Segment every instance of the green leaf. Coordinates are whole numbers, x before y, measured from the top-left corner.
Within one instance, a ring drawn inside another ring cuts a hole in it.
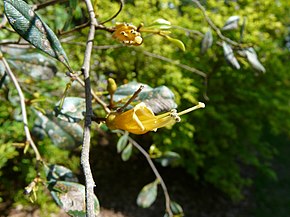
[[[207,50],[211,47],[213,42],[213,38],[211,30],[209,29],[205,34],[203,39],[201,43],[201,52],[202,54],[206,53]]]
[[[125,130],[125,134],[120,137],[117,143],[117,152],[120,153],[123,151],[126,146],[128,141],[128,137],[129,133],[126,131]]]
[[[52,142],[59,148],[71,150],[77,147],[82,144],[83,132],[83,130],[81,126],[76,123],[70,123],[59,119],[54,117],[50,114],[45,115],[38,111],[35,111],[37,118],[36,120],[35,120],[33,132],[35,129],[39,129],[38,132],[41,133],[45,132],[46,135],[48,135]]]
[[[9,64],[19,71],[24,73],[28,75],[37,80],[46,80],[50,79],[55,76],[55,75],[57,71],[56,65],[54,60],[53,62],[52,59],[45,56],[39,53],[25,53],[27,54],[16,55],[12,55],[8,60]]]
[[[156,20],[150,25],[148,27],[163,29],[168,29],[172,28],[171,23],[171,22],[162,18],[160,18]]]
[[[152,111],[156,114],[163,112],[168,111],[177,107],[177,105],[175,102],[174,98],[175,98],[174,94],[169,88],[165,86],[161,86],[154,88],[154,89],[149,86],[145,84],[134,82],[130,82],[130,83],[120,86],[116,91],[113,98],[115,102],[121,101],[126,102],[131,95],[141,86],[139,85],[144,85],[143,89],[134,102],[138,102],[142,101],[143,102],[152,109]],[[128,109],[132,108],[132,106],[128,106]]]
[[[230,45],[223,41],[222,44],[223,49],[225,58],[231,65],[232,66],[236,69],[240,69],[240,66],[235,56],[234,57],[234,53]]]
[[[85,104],[85,100],[84,98],[76,97],[66,97],[63,103],[61,110],[59,112],[59,107],[60,101],[56,104],[55,109],[56,116],[60,119],[66,121],[74,123],[74,122],[78,122],[84,119],[85,115],[85,111],[86,109]]]
[[[57,37],[54,33],[40,18],[26,2],[22,0],[4,0],[4,5],[5,13],[10,24],[16,32],[26,40],[39,49],[62,62],[67,68],[71,70],[70,65],[69,67],[68,59]]]
[[[180,217],[184,216],[183,210],[181,206],[182,205],[180,205],[174,201],[172,201],[171,200],[170,205],[171,210],[175,216],[180,216]]]
[[[169,151],[165,151],[167,152],[162,153],[162,156],[157,158],[156,157],[156,161],[160,162],[162,166],[164,166],[165,167],[178,160],[181,158],[179,154],[175,152]]]
[[[155,181],[144,186],[138,195],[137,200],[137,205],[143,208],[147,208],[151,206],[153,204],[157,197],[157,188],[158,182],[156,179]]]
[[[265,73],[266,71],[266,70],[262,64],[260,62],[254,49],[253,48],[249,48],[245,50],[246,56],[250,65],[252,66],[252,68],[259,72]]]
[[[74,182],[78,182],[78,179],[71,170],[61,165],[53,164],[52,164],[45,167],[45,171],[47,179],[47,181],[51,182],[52,181],[65,181]]]
[[[187,50],[185,48],[185,46],[184,44],[181,40],[173,38],[167,35],[164,37],[168,40],[183,51]]]
[[[222,30],[230,30],[237,29],[239,24],[238,24],[240,17],[235,15],[236,16],[232,16],[228,18],[228,19],[222,28]]]
[[[128,143],[128,144],[124,150],[122,152],[121,157],[123,161],[125,161],[129,160],[130,156],[131,158],[133,146],[131,143]]]
[[[48,186],[48,188],[53,198],[58,205],[65,211],[73,216],[82,216],[82,215],[85,211],[85,186],[78,183],[72,182],[61,181],[57,181],[55,182],[51,182]],[[100,208],[99,202],[96,196],[94,194],[94,204],[96,215],[100,212]]]

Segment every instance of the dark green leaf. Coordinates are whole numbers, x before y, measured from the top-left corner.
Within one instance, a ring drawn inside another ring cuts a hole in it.
[[[230,17],[229,17],[225,24],[222,28],[222,30],[230,30],[237,29],[239,24],[238,24],[240,17],[238,16],[232,16]]]
[[[138,195],[137,200],[137,205],[144,208],[148,208],[149,207],[153,204],[157,197],[157,188],[158,182],[156,181],[153,182],[148,184],[144,186]]]
[[[46,53],[62,62],[66,67],[70,69],[67,57],[57,37],[54,33],[40,18],[25,1],[21,0],[4,0],[4,5],[5,13],[10,24],[19,35],[36,47]]]
[[[83,212],[85,212],[85,186],[82,185],[74,182],[58,181],[54,182],[51,182],[48,187],[55,202],[65,211],[70,214],[76,214],[74,215],[72,216],[78,216],[77,214],[81,214],[81,217]],[[96,196],[94,196],[94,205],[96,214],[98,214],[100,210],[99,202]]]
[[[117,144],[117,152],[120,153],[123,151],[126,146],[128,142],[128,137],[129,133],[126,131],[125,130],[125,134],[120,137]]]
[[[78,178],[75,176],[71,170],[63,166],[54,164],[48,165],[45,169],[47,179],[49,182],[52,181],[65,181],[74,182],[78,182]]]
[[[234,53],[230,45],[223,41],[222,44],[225,58],[227,61],[228,62],[236,69],[240,69],[240,66],[235,56],[234,57]]]
[[[39,128],[46,132],[46,133],[50,138],[55,145],[61,148],[70,150],[75,148],[82,144],[83,132],[83,130],[81,126],[76,123],[70,123],[65,121],[59,120],[59,119],[52,116],[52,114],[48,115],[45,115],[38,111],[35,111],[37,116],[37,118],[34,124],[34,128]]]
[[[157,114],[162,112],[169,111],[172,109],[177,107],[177,106],[174,100],[174,95],[172,91],[168,88],[165,86],[160,86],[156,88],[152,88],[147,85],[135,82],[130,82],[130,83],[123,85],[119,87],[118,88],[114,95],[114,101],[116,102],[121,100],[125,102],[140,86],[140,85],[144,85],[145,86],[143,90],[141,92],[136,99],[136,101],[141,101],[151,108],[154,113]],[[128,109],[130,108],[132,107],[128,107]]]
[[[122,152],[121,157],[123,161],[125,161],[129,160],[130,156],[131,158],[133,146],[131,143],[127,143],[129,144],[124,149]]]
[[[209,29],[205,34],[201,44],[201,52],[202,54],[206,53],[207,50],[211,47],[213,42],[213,38],[211,30]]]
[[[61,111],[59,111],[59,102],[56,104],[55,111],[57,115],[56,115],[59,119],[70,122],[78,122],[84,119],[85,115],[85,100],[84,98],[76,97],[66,97],[63,103],[63,105]]]

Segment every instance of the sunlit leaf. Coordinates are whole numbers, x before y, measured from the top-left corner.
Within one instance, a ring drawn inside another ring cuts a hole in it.
[[[266,71],[266,70],[262,64],[260,62],[254,49],[253,48],[249,48],[245,50],[247,59],[248,59],[248,61],[253,68],[254,69],[259,72],[265,73]]]
[[[139,101],[138,102],[142,101],[143,102],[152,109],[152,111],[156,114],[176,108],[177,106],[174,100],[174,95],[172,91],[167,87],[165,86],[161,86],[154,88],[154,89],[145,84],[134,82],[130,82],[130,83],[120,86],[115,93],[113,98],[115,102],[122,101],[126,102],[131,95],[141,86],[139,85],[144,85],[144,86],[143,90],[139,94],[135,101]],[[133,107],[131,107],[129,105],[128,109]]]
[[[121,157],[123,161],[125,161],[129,160],[130,156],[131,158],[133,146],[131,143],[128,143],[128,144],[124,149],[122,152]]]
[[[56,104],[55,111],[59,119],[70,122],[78,122],[84,119],[85,115],[85,111],[86,109],[85,104],[85,100],[84,98],[76,97],[66,97],[64,101],[62,106],[61,111],[59,111],[59,107],[60,101]]]
[[[156,20],[150,25],[148,26],[150,27],[162,29],[169,29],[173,26],[171,26],[171,22],[167,20],[160,18]]]
[[[157,190],[158,182],[156,181],[153,182],[148,184],[144,186],[138,195],[137,200],[137,205],[141,207],[146,208],[150,207],[155,201],[157,197]]]
[[[49,165],[45,168],[45,169],[47,180],[48,181],[65,181],[74,182],[78,182],[78,178],[75,176],[71,170],[61,165],[53,164]]]
[[[173,38],[169,36],[166,36],[167,41],[168,40],[183,51],[187,50],[185,48],[185,46],[184,44],[181,40]]]
[[[70,150],[75,148],[82,144],[83,132],[83,130],[81,126],[76,123],[71,123],[64,121],[61,120],[52,116],[52,114],[48,115],[45,115],[38,111],[35,111],[37,118],[34,124],[34,128],[39,128],[48,135],[51,140],[56,146],[64,149],[68,149]]]
[[[229,64],[230,63],[235,69],[240,69],[240,66],[235,56],[234,57],[234,53],[230,45],[223,41],[222,44],[223,49],[225,58]]]
[[[41,19],[25,1],[21,0],[4,0],[4,5],[5,13],[10,24],[16,32],[26,40],[39,49],[62,62],[67,68],[70,68],[67,57],[57,37],[51,29]]]
[[[52,78],[56,74],[57,70],[55,62],[51,59],[39,53],[26,53],[28,54],[14,55],[9,57],[8,60],[9,64],[13,67],[17,69],[17,70],[29,75],[34,78],[38,80],[47,80]]]
[[[213,42],[213,38],[211,30],[209,29],[205,34],[202,41],[201,46],[201,52],[202,54],[206,53],[207,50],[211,47]]]
[[[76,214],[72,216],[82,216],[82,213],[86,212],[85,211],[85,186],[82,185],[74,182],[58,181],[54,182],[51,182],[48,187],[53,198],[58,205],[65,211],[70,214]],[[99,202],[96,196],[94,196],[94,205],[96,214],[98,214],[100,210],[100,207]]]
[[[129,135],[127,131],[126,130],[125,134],[120,137],[117,143],[117,152],[120,153],[123,151],[126,146],[128,142],[128,135]]]
[[[230,30],[237,29],[239,25],[239,22],[238,24],[240,17],[238,16],[232,16],[228,18],[228,19],[222,28],[222,30]]]

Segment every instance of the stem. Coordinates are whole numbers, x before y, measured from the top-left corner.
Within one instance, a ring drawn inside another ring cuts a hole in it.
[[[6,69],[6,71],[13,83],[18,93],[20,99],[20,103],[22,114],[22,120],[24,125],[24,129],[26,137],[27,142],[29,143],[35,153],[36,159],[39,163],[40,160],[42,163],[42,158],[31,136],[30,131],[28,125],[27,115],[25,102],[25,98],[21,88],[15,76],[11,70],[8,63],[7,62],[4,57],[3,58],[1,53],[0,52],[1,59]]]
[[[92,99],[91,90],[90,75],[89,73],[90,69],[90,65],[91,55],[95,33],[95,26],[97,22],[94,11],[92,3],[90,0],[85,0],[85,1],[90,18],[90,27],[88,36],[87,41],[82,69],[84,76],[85,89],[86,107],[86,114],[84,128],[84,134],[82,150],[81,157],[81,164],[82,164],[85,177],[86,204],[86,217],[95,217],[94,198],[94,192],[95,182],[94,182],[90,166],[89,158],[90,144],[90,140],[91,134],[90,136],[91,122],[91,118],[93,114],[92,109]]]
[[[165,183],[162,178],[149,155],[135,140],[130,137],[128,137],[128,139],[132,144],[135,147],[142,153],[148,162],[157,179],[158,179],[163,190],[165,199],[166,211],[170,217],[174,216],[171,210],[170,205],[171,200]],[[124,134],[123,130],[122,133]]]
[[[108,22],[112,20],[119,15],[119,14],[122,10],[124,6],[124,0],[119,0],[120,4],[120,7],[118,11],[117,10],[117,14],[116,12],[112,17],[105,21],[101,22],[101,24],[107,23]]]

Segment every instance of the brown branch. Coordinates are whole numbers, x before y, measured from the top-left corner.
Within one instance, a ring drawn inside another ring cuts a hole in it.
[[[139,150],[143,155],[146,159],[150,166],[152,170],[159,182],[161,186],[164,193],[165,201],[166,211],[169,216],[169,217],[173,217],[173,215],[172,211],[170,207],[171,200],[165,183],[158,171],[149,155],[135,140],[130,137],[128,137],[129,142],[131,142],[133,146]],[[120,131],[123,133],[124,135],[124,131]]]
[[[95,37],[95,27],[97,23],[93,6],[91,0],[85,0],[90,19],[90,26],[84,57],[84,61],[81,70],[84,76],[85,89],[86,107],[86,114],[84,128],[84,135],[82,148],[81,159],[81,164],[82,164],[85,177],[86,206],[86,217],[95,217],[94,198],[94,192],[95,182],[94,182],[90,166],[89,157],[90,146],[90,142],[91,134],[90,136],[91,122],[92,122],[91,118],[93,114],[92,107],[91,82],[90,84],[90,63],[94,37]]]
[[[11,70],[6,60],[2,55],[0,52],[0,57],[6,69],[6,71],[13,83],[18,93],[20,99],[20,103],[22,114],[22,121],[24,125],[24,129],[26,137],[27,143],[29,143],[35,153],[36,159],[38,162],[42,162],[42,158],[31,136],[30,131],[28,125],[27,115],[25,102],[25,98],[21,88],[15,76]]]

